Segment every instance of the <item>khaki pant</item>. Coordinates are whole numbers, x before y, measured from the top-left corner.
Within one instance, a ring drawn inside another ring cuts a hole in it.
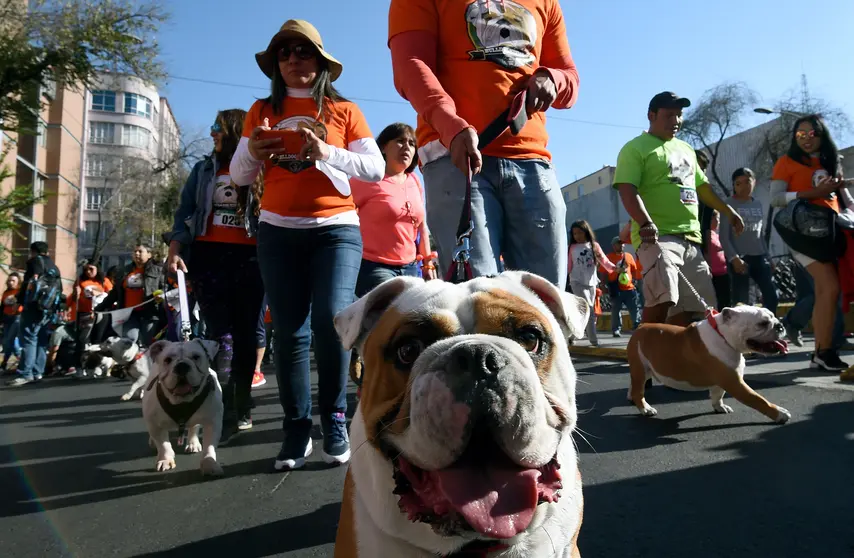
[[[645,307],[651,307],[670,302],[676,303],[668,314],[673,315],[684,312],[701,313],[707,309],[679,275],[679,270],[709,306],[716,307],[717,303],[709,266],[705,260],[699,246],[678,235],[661,236],[657,244],[641,244],[637,251],[637,256],[644,271],[643,284]]]

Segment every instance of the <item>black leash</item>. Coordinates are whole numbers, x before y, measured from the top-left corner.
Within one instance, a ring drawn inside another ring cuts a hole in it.
[[[457,242],[453,253],[452,260],[445,277],[446,281],[453,283],[461,283],[472,279],[473,275],[469,261],[471,248],[470,238],[473,231],[473,225],[471,201],[472,197],[472,175],[470,169],[466,178],[466,192],[456,235]],[[512,135],[517,135],[528,121],[526,109],[526,90],[522,89],[513,99],[510,106],[488,125],[479,135],[478,150],[482,151],[509,128]]]

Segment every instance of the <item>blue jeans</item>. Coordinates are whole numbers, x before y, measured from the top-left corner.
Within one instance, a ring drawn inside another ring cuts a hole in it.
[[[402,266],[398,266],[380,263],[362,259],[357,282],[355,294],[360,298],[381,284],[388,280],[401,276],[405,276],[418,277],[418,268],[415,262]]]
[[[796,301],[782,321],[788,326],[801,331],[806,327],[811,318],[815,301],[814,282],[811,275],[799,264],[795,264],[793,272],[796,283]],[[841,347],[844,341],[844,318],[840,304],[837,309],[833,332],[832,344],[834,349]]]
[[[3,353],[3,368],[13,354],[20,359],[21,354],[21,349],[18,340],[18,335],[20,323],[20,315],[4,316],[3,321],[4,326],[2,343]]]
[[[472,178],[472,208],[474,228],[471,238],[471,265],[474,276],[497,274],[501,267],[500,258],[503,254],[507,268],[526,270],[544,277],[562,289],[566,288],[568,245],[565,219],[566,209],[555,172],[550,162],[540,159],[520,160],[484,156],[482,171]],[[447,156],[429,163],[422,169],[427,197],[427,218],[436,243],[442,269],[446,270],[456,245],[456,233],[464,200],[466,185],[466,178]]]
[[[50,335],[45,326],[45,312],[30,308],[24,310],[21,316],[19,337],[21,346],[21,361],[17,371],[19,375],[28,380],[39,379],[43,376],[45,368]]]
[[[766,256],[744,256],[743,259],[747,265],[748,271],[745,275],[737,273],[729,265],[732,289],[732,304],[742,303],[749,304],[749,295],[750,279],[754,280],[761,291],[763,306],[776,315],[777,307],[779,301],[771,267]]]
[[[342,225],[308,229],[288,229],[261,222],[258,234],[258,258],[267,298],[275,330],[274,355],[280,400],[284,413],[284,430],[310,427],[312,407],[309,352],[313,330],[318,378],[318,405],[322,418],[347,411],[346,386],[351,351],[344,350],[333,324],[333,317],[353,302],[362,252],[361,234],[358,226]]]
[[[619,332],[622,326],[622,322],[620,313],[624,305],[628,311],[633,329],[637,329],[640,319],[637,302],[637,294],[635,290],[619,290],[616,297],[612,298],[612,311],[611,328],[613,333]]]

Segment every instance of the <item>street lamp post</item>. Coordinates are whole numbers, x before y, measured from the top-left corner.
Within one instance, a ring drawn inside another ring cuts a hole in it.
[[[753,109],[755,113],[767,115],[776,114],[783,116],[792,116],[797,118],[801,117],[806,114],[798,112],[786,110],[774,110],[762,107],[758,107]]]

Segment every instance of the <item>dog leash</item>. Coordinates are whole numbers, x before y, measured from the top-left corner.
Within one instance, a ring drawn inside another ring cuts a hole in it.
[[[446,281],[453,283],[461,283],[472,279],[473,275],[470,262],[471,242],[471,235],[474,228],[472,214],[472,174],[469,168],[466,178],[466,187],[465,196],[456,235],[456,245],[453,253],[452,260],[445,277]],[[528,118],[525,108],[526,102],[526,88],[515,95],[509,107],[494,120],[479,134],[478,143],[478,150],[482,151],[509,128],[512,135],[517,135],[527,122]]]
[[[708,304],[687,278],[679,267],[673,264],[667,255],[665,250],[659,245],[660,255],[659,257],[672,266],[677,270],[677,274],[686,285],[690,291],[697,299],[705,309],[706,317],[712,316],[717,313],[716,309]]]
[[[183,341],[189,341],[192,331],[192,325],[190,320],[190,316],[187,292],[184,272],[180,268],[177,272],[177,276],[179,295],[180,317],[180,334]]]

